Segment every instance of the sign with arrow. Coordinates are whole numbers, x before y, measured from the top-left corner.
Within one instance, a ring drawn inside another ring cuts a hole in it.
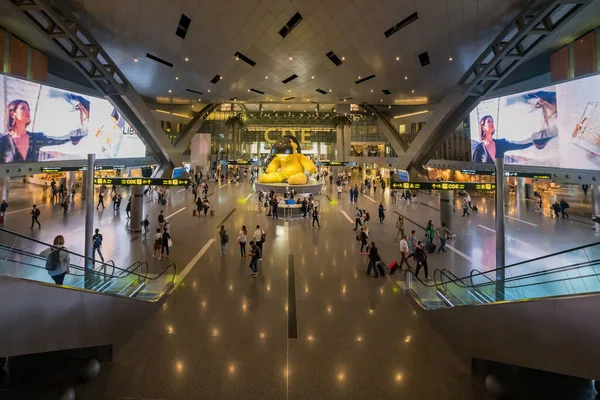
[[[134,177],[136,178],[103,178],[99,177],[94,179],[94,185],[113,185],[136,186],[145,186],[149,185],[156,186],[187,186],[191,183],[189,179],[174,179],[152,178]]]

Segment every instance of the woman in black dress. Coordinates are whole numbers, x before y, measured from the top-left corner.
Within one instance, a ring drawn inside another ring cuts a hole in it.
[[[504,152],[525,149],[531,147],[534,143],[530,138],[530,141],[521,143],[511,142],[505,139],[493,139],[495,128],[493,119],[489,114],[480,119],[480,136],[482,141],[475,147],[473,154],[473,162],[478,163],[493,163],[495,158],[504,158]]]

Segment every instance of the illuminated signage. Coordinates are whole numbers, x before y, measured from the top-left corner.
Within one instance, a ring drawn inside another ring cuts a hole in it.
[[[94,184],[99,185],[123,185],[144,186],[148,185],[165,186],[185,186],[189,185],[189,179],[173,179],[151,178],[94,178]]]
[[[317,161],[316,164],[318,166],[348,166],[353,167],[357,166],[357,162],[351,162],[333,161]]]
[[[390,186],[394,189],[404,189],[409,190],[413,189],[428,190],[477,190],[494,191],[496,187],[495,183],[469,182],[392,182]]]
[[[299,140],[300,144],[310,144],[313,142],[310,140],[311,134],[311,128],[304,128],[296,130],[289,128],[267,128],[264,132],[264,138],[266,142],[270,143],[274,143],[277,141],[271,137],[271,133],[277,132],[281,132],[281,137],[288,135],[291,135],[295,137]]]
[[[508,177],[519,177],[539,179],[551,179],[551,175],[549,174],[532,173],[528,172],[520,172],[504,171],[504,175]],[[495,176],[495,171],[477,170],[464,169],[459,172],[465,175],[488,175]]]
[[[249,160],[223,160],[219,163],[222,165],[260,165],[259,161]]]
[[[63,167],[59,166],[53,167],[40,167],[41,172],[46,173],[58,172],[81,171],[86,171],[88,166],[67,166]],[[105,166],[95,166],[95,170],[118,170],[125,169],[125,166],[111,166],[107,165]]]

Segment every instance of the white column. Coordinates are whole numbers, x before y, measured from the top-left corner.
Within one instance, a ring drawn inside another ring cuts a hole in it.
[[[198,133],[193,136],[191,143],[190,164],[191,171],[195,172],[197,167],[202,167],[203,171],[208,172],[210,165],[210,154],[211,138],[211,134],[202,133]]]

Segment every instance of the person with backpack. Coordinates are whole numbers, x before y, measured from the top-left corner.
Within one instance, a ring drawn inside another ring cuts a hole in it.
[[[101,248],[103,240],[103,235],[99,233],[99,229],[97,227],[96,229],[92,239],[93,243],[93,257],[95,257],[96,252],[98,253],[102,261],[103,262],[104,262],[104,258],[102,252],[101,253]]]
[[[560,209],[562,216],[562,218],[565,218],[565,215],[568,219],[569,217],[569,216],[565,211],[568,207],[569,209],[569,205],[563,197],[560,202]]]
[[[385,218],[385,209],[382,202],[380,202],[380,204],[378,208],[378,212],[379,220],[382,225]]]
[[[70,259],[70,254],[64,245],[65,241],[63,235],[59,235],[54,238],[53,246],[46,249],[41,252],[40,255],[46,257],[46,262],[45,267],[49,275],[57,285],[63,285],[65,276],[69,273]]]
[[[250,264],[249,266],[252,271],[251,276],[255,278],[259,275],[258,268],[258,261],[263,258],[262,257],[262,253],[261,249],[254,241],[250,241],[250,245],[251,249],[250,253],[251,259]]]
[[[370,214],[363,209],[362,212],[362,220],[365,227],[368,226],[368,222],[370,221]]]
[[[462,217],[466,216],[470,216],[469,209],[469,205],[467,200],[465,199],[462,204],[463,213]]]
[[[157,218],[160,231],[161,230],[162,230],[165,220],[164,213],[163,209],[162,211],[161,209]]]
[[[417,231],[413,230],[411,231],[411,235],[408,239],[408,243],[409,253],[407,259],[415,256],[415,251],[418,244],[418,241],[416,237],[416,232]]]
[[[32,216],[32,221],[30,229],[32,229],[34,228],[34,224],[37,223],[38,225],[38,229],[42,228],[41,227],[41,225],[38,219],[41,213],[40,212],[39,208],[34,204],[33,203],[32,209],[30,212],[30,213]]]
[[[556,201],[552,204],[551,209],[552,210],[553,210],[557,219],[560,218],[559,213],[561,209],[560,205],[559,205],[558,201]]]
[[[204,197],[203,201],[202,199],[202,206],[204,214],[204,216],[206,216],[208,211],[210,207],[210,203],[207,197]]]
[[[313,219],[312,223],[312,227],[314,227],[315,221],[320,229],[319,214],[318,207],[314,207],[314,209],[312,213]]]
[[[98,203],[96,208],[98,209],[101,204],[103,206],[103,210],[105,209],[104,200],[103,202],[104,196],[102,191],[101,191],[98,196]]]
[[[385,274],[381,266],[377,265],[382,261],[377,248],[374,241],[371,244],[369,254],[369,262],[366,274],[370,276],[371,269],[373,269],[375,274],[375,278],[379,278],[378,269],[380,267],[380,271],[384,276]]]
[[[366,252],[362,252],[365,248],[368,252],[368,245],[367,241],[368,237],[368,231],[367,227],[362,227],[360,232],[357,236],[357,240],[361,240],[361,248],[359,254],[369,254]]]
[[[141,225],[143,229],[143,240],[147,240],[147,234],[149,229],[148,228],[150,223],[149,220],[149,214],[146,214],[145,218],[144,219],[141,223]]]
[[[220,237],[221,247],[222,254],[226,254],[225,253],[226,244],[228,243],[229,239],[227,232],[222,224],[219,233]]]

